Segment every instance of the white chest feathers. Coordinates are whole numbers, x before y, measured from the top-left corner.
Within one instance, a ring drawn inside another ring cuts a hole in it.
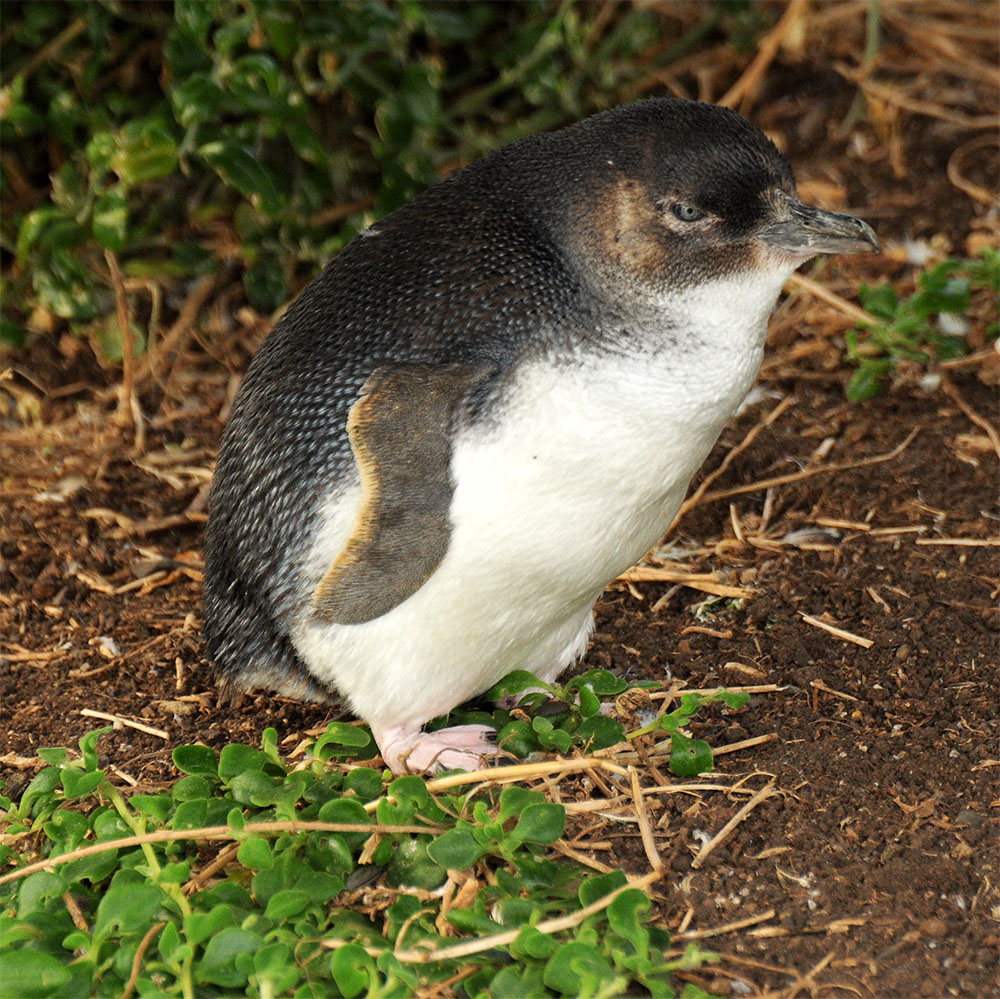
[[[683,499],[689,482],[752,384],[760,365],[767,318],[787,273],[766,280],[720,282],[661,302],[661,323],[628,331],[616,350],[581,350],[579,358],[557,365],[541,361],[523,364],[508,389],[501,413],[464,431],[454,440],[450,543],[443,561],[418,591],[382,617],[360,625],[321,625],[304,613],[291,635],[303,659],[315,676],[346,693],[356,713],[372,722],[421,723],[493,684],[509,671],[521,667],[552,678],[584,651],[591,626],[591,608],[605,586],[658,542]],[[353,487],[331,498],[304,575],[322,574],[343,546],[355,519],[360,493]]]
[[[559,596],[592,594],[643,555],[661,537],[681,502],[689,482],[745,396],[759,369],[767,320],[783,276],[778,276],[762,295],[758,283],[709,287],[663,304],[663,327],[629,330],[618,351],[582,352],[578,362],[557,366],[541,361],[521,367],[498,425],[472,429],[457,440],[452,464],[456,488],[451,511],[455,543],[470,543],[473,559],[497,559],[504,553],[546,593],[559,580]]]

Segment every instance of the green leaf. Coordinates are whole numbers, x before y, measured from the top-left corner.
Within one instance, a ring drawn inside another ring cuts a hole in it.
[[[58,848],[59,852],[64,852],[75,848],[89,831],[90,825],[86,817],[78,812],[63,808],[59,808],[53,812],[48,822],[43,825],[44,832],[53,842],[54,848]]]
[[[118,853],[115,849],[74,860],[61,865],[61,870],[64,877],[69,883],[87,880],[93,885],[97,885],[106,880],[118,865]]]
[[[182,945],[179,932],[177,926],[174,922],[168,922],[159,935],[157,948],[161,956],[167,961],[171,961],[176,952]]]
[[[487,993],[493,999],[535,999],[546,994],[542,966],[537,964],[508,965],[490,980]]]
[[[267,944],[254,955],[253,962],[255,977],[259,984],[266,981],[270,984],[271,994],[276,995],[292,994],[290,991],[302,976],[301,969],[296,961],[292,947],[282,942]],[[262,987],[261,994],[266,993]]]
[[[366,802],[374,800],[382,793],[382,778],[380,773],[372,768],[364,767],[359,767],[352,770],[345,776],[343,787],[345,792],[353,791],[361,801]]]
[[[692,777],[711,770],[713,765],[713,754],[710,746],[706,742],[696,739],[689,739],[679,733],[674,733],[671,737],[670,767],[673,773],[682,777]]]
[[[299,23],[296,11],[287,6],[270,6],[262,10],[260,16],[260,22],[271,46],[280,59],[288,59],[296,50],[298,41]]]
[[[226,183],[250,199],[252,203],[267,215],[273,215],[279,210],[281,199],[277,184],[271,172],[244,146],[229,140],[215,140],[200,147],[199,152]]]
[[[423,779],[414,775],[407,775],[396,779],[389,785],[388,794],[395,797],[399,806],[413,816],[415,821],[418,817],[435,822],[447,822],[448,818],[431,796]]]
[[[21,350],[24,346],[27,335],[24,326],[7,317],[0,317],[0,342],[14,349]]]
[[[79,798],[90,794],[99,786],[105,775],[103,769],[90,772],[85,772],[73,767],[66,767],[62,772],[62,784],[67,798]]]
[[[142,935],[160,913],[165,901],[165,895],[158,886],[148,883],[120,883],[115,882],[105,893],[97,909],[94,932],[96,937],[102,937],[116,927],[125,933]]]
[[[529,723],[521,719],[515,719],[500,728],[497,735],[497,741],[500,748],[518,757],[524,757],[537,750],[539,745],[538,739]]]
[[[190,877],[190,862],[178,862],[172,863],[164,864],[157,880],[161,884],[184,884]]]
[[[94,292],[93,276],[71,252],[78,239],[67,231],[65,239],[56,237],[56,230],[46,230],[46,241],[51,241],[47,259],[38,260],[32,273],[32,286],[41,304],[51,312],[64,319],[84,322],[93,319],[98,310]],[[74,232],[80,231],[74,224]]]
[[[340,798],[324,803],[319,810],[317,817],[320,821],[334,823],[372,825],[372,818],[365,810],[364,806],[357,799],[347,798]],[[348,846],[353,849],[358,847],[369,837],[370,833],[365,831],[347,832],[338,834]]]
[[[231,906],[226,904],[218,904],[207,912],[192,912],[184,919],[184,934],[186,939],[191,945],[195,946],[216,935],[223,929],[237,925],[237,918]]]
[[[449,831],[433,840],[427,848],[428,856],[443,868],[455,870],[465,870],[478,860],[487,850],[475,840],[469,828],[457,828]]]
[[[600,983],[607,987],[616,977],[612,968],[596,949],[581,942],[570,942],[559,948],[546,964],[543,976],[544,984],[559,993],[568,996],[579,996],[585,993],[593,994],[596,985]]]
[[[544,795],[540,792],[527,789],[517,785],[513,785],[503,789],[500,795],[496,821],[502,825],[510,819],[521,814],[528,806],[545,802]]]
[[[53,206],[46,206],[27,213],[20,222],[15,248],[16,257],[19,263],[24,263],[31,252],[37,249],[44,251],[77,244],[82,230],[79,224],[73,219],[66,216],[61,208]]]
[[[171,828],[177,831],[201,828],[206,824],[208,808],[208,801],[204,797],[179,803],[170,823]]]
[[[607,910],[608,920],[612,930],[631,943],[639,956],[646,958],[649,946],[649,933],[642,925],[640,917],[646,914],[650,908],[650,899],[640,889],[630,889],[623,892],[612,901]]]
[[[554,749],[563,754],[568,752],[572,743],[572,737],[569,732],[561,728],[557,728],[549,718],[541,716],[535,716],[532,720],[532,728],[535,732],[541,745],[546,748]]]
[[[234,799],[242,805],[254,805],[260,807],[272,804],[276,801],[276,793],[279,789],[275,779],[256,769],[235,775],[228,782]]]
[[[206,779],[195,776],[179,779],[171,788],[171,795],[175,803],[207,798],[211,793],[211,787]]]
[[[35,912],[45,912],[47,900],[60,897],[63,892],[67,890],[67,883],[64,878],[52,872],[40,871],[26,877],[21,885],[17,900],[17,914],[19,918],[23,919]]]
[[[594,668],[569,680],[566,685],[567,689],[579,689],[587,687],[600,697],[608,697],[616,695],[627,689],[628,683],[615,674],[607,670]]]
[[[226,817],[226,823],[234,833],[242,833],[245,827],[246,819],[243,810],[238,805],[228,810]]]
[[[175,0],[173,7],[174,21],[178,28],[201,47],[205,47],[209,31],[212,23],[214,10],[213,5],[205,0]]]
[[[241,843],[237,852],[237,858],[240,863],[253,870],[268,870],[274,865],[274,859],[269,842],[261,836],[250,836]]]
[[[337,948],[331,956],[330,970],[338,989],[348,999],[354,999],[366,989],[373,989],[377,981],[377,975],[373,961],[363,947],[354,943],[349,943]]]
[[[507,838],[508,845],[523,843],[549,844],[557,841],[564,831],[566,818],[564,806],[553,803],[531,804],[524,810],[515,828]]]
[[[115,252],[120,252],[125,244],[128,215],[126,199],[122,192],[114,191],[99,198],[93,208],[91,224],[94,236],[100,245]]]
[[[559,693],[558,689],[541,681],[530,672],[523,670],[514,670],[491,689],[483,695],[488,701],[498,701],[507,696],[513,696],[529,690],[546,690],[555,695]]]
[[[583,721],[573,734],[573,742],[584,747],[591,752],[610,747],[626,740],[626,732],[621,723],[615,719],[596,714]]]
[[[618,870],[588,877],[581,884],[579,890],[579,898],[582,906],[586,907],[628,883],[624,872]]]
[[[116,364],[121,363],[124,353],[121,331],[117,319],[108,319],[94,326],[93,331],[104,359],[110,363]],[[134,356],[139,356],[145,351],[146,343],[144,330],[137,322],[131,321],[129,325],[129,330],[132,341]]]
[[[252,747],[237,743],[230,743],[223,748],[218,762],[218,776],[226,782],[241,774],[263,771],[266,767],[269,772],[273,772],[274,764],[264,752]]]
[[[249,975],[240,969],[239,958],[243,955],[251,955],[263,946],[264,941],[259,935],[245,929],[232,927],[224,929],[210,939],[201,960],[195,965],[195,980],[200,984],[212,984],[231,989],[245,987]]]
[[[209,747],[201,745],[182,745],[174,748],[172,755],[173,762],[177,769],[186,774],[214,778],[218,776],[219,768],[219,761],[214,750]]]
[[[209,77],[207,73],[195,72],[171,88],[169,94],[171,105],[176,119],[184,128],[188,129],[217,118],[222,111],[226,102],[226,95],[216,82]]]
[[[111,159],[110,165],[125,186],[134,186],[169,175],[177,168],[177,143],[162,122],[153,119],[128,121],[122,128],[116,150]]]
[[[732,692],[724,690],[719,692],[718,697],[729,709],[737,709],[742,707],[750,700],[750,695],[743,692]]]
[[[129,799],[129,805],[141,814],[148,816],[161,823],[165,821],[173,806],[173,800],[167,795],[162,794],[158,795],[136,794]]]
[[[891,320],[895,317],[898,301],[895,291],[890,285],[883,285],[873,288],[863,284],[859,289],[859,297],[863,306],[867,311],[880,318]]]
[[[367,729],[340,722],[332,722],[316,741],[312,749],[313,755],[325,761],[335,757],[359,755],[356,750],[370,745],[374,756],[375,748],[372,738]],[[284,294],[284,284],[282,279],[280,291],[276,297],[280,299]],[[280,277],[280,267],[276,266],[272,269]],[[248,286],[248,296],[250,291]]]
[[[525,925],[520,930],[518,936],[511,945],[512,954],[543,960],[549,958],[559,946],[557,941],[550,935],[542,933],[533,926]]]
[[[385,873],[386,881],[393,888],[405,887],[434,890],[444,883],[447,877],[446,871],[442,867],[429,853],[428,844],[415,838],[398,843]]]
[[[304,911],[311,903],[311,898],[307,892],[293,889],[288,889],[278,892],[269,899],[265,913],[266,917],[278,923],[288,920]]]
[[[601,707],[601,702],[599,697],[587,686],[582,686],[578,688],[580,712],[584,718],[589,718],[598,714]]]
[[[4,995],[21,999],[42,999],[53,994],[68,984],[72,978],[72,973],[66,965],[52,955],[38,951],[22,948],[14,951],[8,951],[3,962],[3,971],[2,975]]]
[[[871,398],[880,392],[885,378],[892,367],[892,361],[885,360],[876,362],[872,361],[863,362],[861,367],[853,373],[847,385],[846,394],[849,401],[855,403]]]

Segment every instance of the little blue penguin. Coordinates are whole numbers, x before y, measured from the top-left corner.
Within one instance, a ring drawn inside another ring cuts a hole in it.
[[[790,165],[761,131],[731,110],[680,99],[648,99],[601,113],[561,130],[519,140],[451,175],[354,238],[290,306],[250,364],[220,445],[206,537],[204,625],[207,653],[223,681],[321,701],[340,695],[370,727],[386,765],[398,773],[476,767],[497,749],[491,729],[471,724],[425,733],[422,726],[521,668],[549,682],[585,653],[593,625],[592,609],[605,587],[659,541],[684,498],[687,486],[748,391],[761,365],[768,317],[789,274],[815,254],[878,251],[876,236],[864,221],[801,204]]]

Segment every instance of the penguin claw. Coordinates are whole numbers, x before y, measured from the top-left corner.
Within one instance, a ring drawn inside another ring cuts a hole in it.
[[[393,772],[400,775],[453,769],[474,770],[483,766],[486,758],[498,753],[495,730],[486,725],[461,725],[426,733],[399,726],[387,729],[372,728],[384,760]]]

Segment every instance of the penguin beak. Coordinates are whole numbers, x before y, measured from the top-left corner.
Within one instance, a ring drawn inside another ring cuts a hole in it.
[[[879,241],[872,229],[863,221],[852,216],[816,208],[792,201],[782,213],[782,217],[768,225],[756,234],[759,240],[769,246],[802,256],[811,256],[821,253],[846,253],[879,252]]]

